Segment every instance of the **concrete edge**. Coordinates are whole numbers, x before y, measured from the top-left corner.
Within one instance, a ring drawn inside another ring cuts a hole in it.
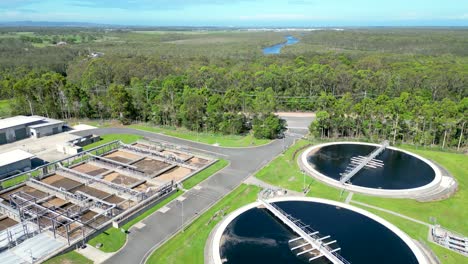
[[[379,146],[378,144],[361,142],[331,142],[317,145],[310,147],[304,151],[299,160],[299,166],[309,173],[308,174],[326,184],[336,188],[343,188],[349,191],[366,194],[384,197],[405,198],[410,198],[415,199],[424,193],[435,189],[440,185],[442,178],[442,174],[439,168],[434,163],[427,159],[411,152],[394,147],[387,147],[390,149],[402,152],[417,158],[429,165],[435,171],[435,176],[432,182],[420,187],[407,189],[395,189],[391,190],[370,188],[349,184],[343,184],[338,181],[320,173],[316,170],[308,163],[307,158],[310,152],[312,151],[326,146],[342,144],[357,144],[375,146]]]
[[[420,264],[426,264],[430,263],[426,259],[425,255],[413,240],[413,239],[394,225],[382,218],[369,212],[357,207],[339,202],[334,201],[321,198],[307,197],[278,197],[267,200],[270,202],[295,201],[316,202],[336,206],[350,210],[363,215],[383,225],[398,236],[410,248]],[[220,247],[220,242],[225,229],[234,219],[244,212],[260,205],[258,201],[244,206],[231,213],[228,217],[224,219],[221,225],[220,224],[214,235],[212,243],[212,254],[213,258],[211,263],[218,264],[223,264],[221,258],[219,249]]]

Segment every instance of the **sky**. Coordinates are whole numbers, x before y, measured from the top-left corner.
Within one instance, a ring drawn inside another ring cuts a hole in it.
[[[200,0],[196,1],[186,0],[0,0],[0,22],[25,21],[82,22],[123,25],[168,26],[192,26],[293,27],[344,26],[468,26],[468,0],[282,0]]]

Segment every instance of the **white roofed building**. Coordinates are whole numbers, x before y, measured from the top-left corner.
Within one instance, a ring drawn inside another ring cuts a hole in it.
[[[6,178],[10,175],[15,174],[21,171],[26,171],[31,169],[31,159],[35,157],[34,155],[25,151],[17,149],[12,151],[0,154],[0,179]]]
[[[11,118],[0,119],[0,145],[13,142],[19,140],[27,138],[31,136],[37,138],[62,132],[65,125],[65,122],[59,120],[51,119],[39,116],[16,116]]]

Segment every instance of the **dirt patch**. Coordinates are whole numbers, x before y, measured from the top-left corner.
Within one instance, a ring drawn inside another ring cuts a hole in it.
[[[131,153],[119,150],[114,152],[113,152],[110,154],[104,156],[105,158],[114,160],[118,162],[124,163],[128,163],[135,160],[142,158],[141,156]]]
[[[80,185],[82,185],[82,183],[72,180],[57,174],[54,174],[50,176],[41,180],[41,182],[51,185],[58,188],[64,188],[65,190],[69,190],[74,188]]]
[[[115,183],[116,184],[128,186],[133,184],[139,181],[139,180],[129,177],[123,175],[116,172],[115,172],[105,175],[103,179],[109,182]]]
[[[13,226],[17,224],[17,223],[19,223],[14,220],[10,218],[6,217],[6,218],[0,220],[0,231],[2,231]]]
[[[112,203],[117,204],[124,201],[124,199],[119,197],[115,195],[113,195],[109,197],[103,200],[110,203]]]
[[[148,158],[145,158],[145,159],[131,165],[138,167],[137,168],[140,170],[148,174],[152,174],[153,173],[161,170],[170,166],[171,165],[165,162],[152,159]]]
[[[155,186],[153,185],[148,183],[144,183],[142,184],[141,184],[133,188],[135,190],[141,192],[145,192],[148,188],[153,187]]]
[[[72,168],[74,170],[93,176],[99,175],[104,173],[108,171],[107,169],[99,167],[89,164],[85,163]]]
[[[193,172],[192,171],[192,170],[182,167],[176,167],[164,173],[157,176],[158,181],[159,180],[168,181],[175,180],[173,181],[178,181],[182,179],[186,176]]]
[[[14,189],[8,192],[4,193],[0,195],[1,198],[4,199],[3,203],[9,205],[10,197],[9,195],[12,194],[16,193],[21,191],[26,193],[38,199],[41,199],[47,196],[47,193],[45,193],[41,191],[31,187],[27,186],[22,186],[22,187]]]
[[[69,202],[59,198],[55,197],[56,198],[51,199],[44,203],[40,205],[50,208],[51,207],[61,207],[69,203]]]
[[[109,193],[87,186],[83,185],[78,188],[74,190],[74,192],[79,191],[81,191],[82,192],[98,198],[101,199],[110,195]]]
[[[196,157],[194,157],[187,161],[187,162],[192,165],[198,167],[202,167],[208,163],[209,162],[208,160]]]
[[[188,159],[190,156],[186,154],[174,151],[164,150],[163,149],[162,153],[167,154],[171,154],[176,156],[184,160]]]

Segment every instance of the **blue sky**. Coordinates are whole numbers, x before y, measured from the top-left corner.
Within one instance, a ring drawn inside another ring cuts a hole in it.
[[[225,0],[201,0],[195,1],[177,0],[26,0],[0,0],[0,21],[56,21],[83,22],[130,25],[189,26],[304,26],[308,27],[319,26],[468,26],[468,0],[339,0]]]

